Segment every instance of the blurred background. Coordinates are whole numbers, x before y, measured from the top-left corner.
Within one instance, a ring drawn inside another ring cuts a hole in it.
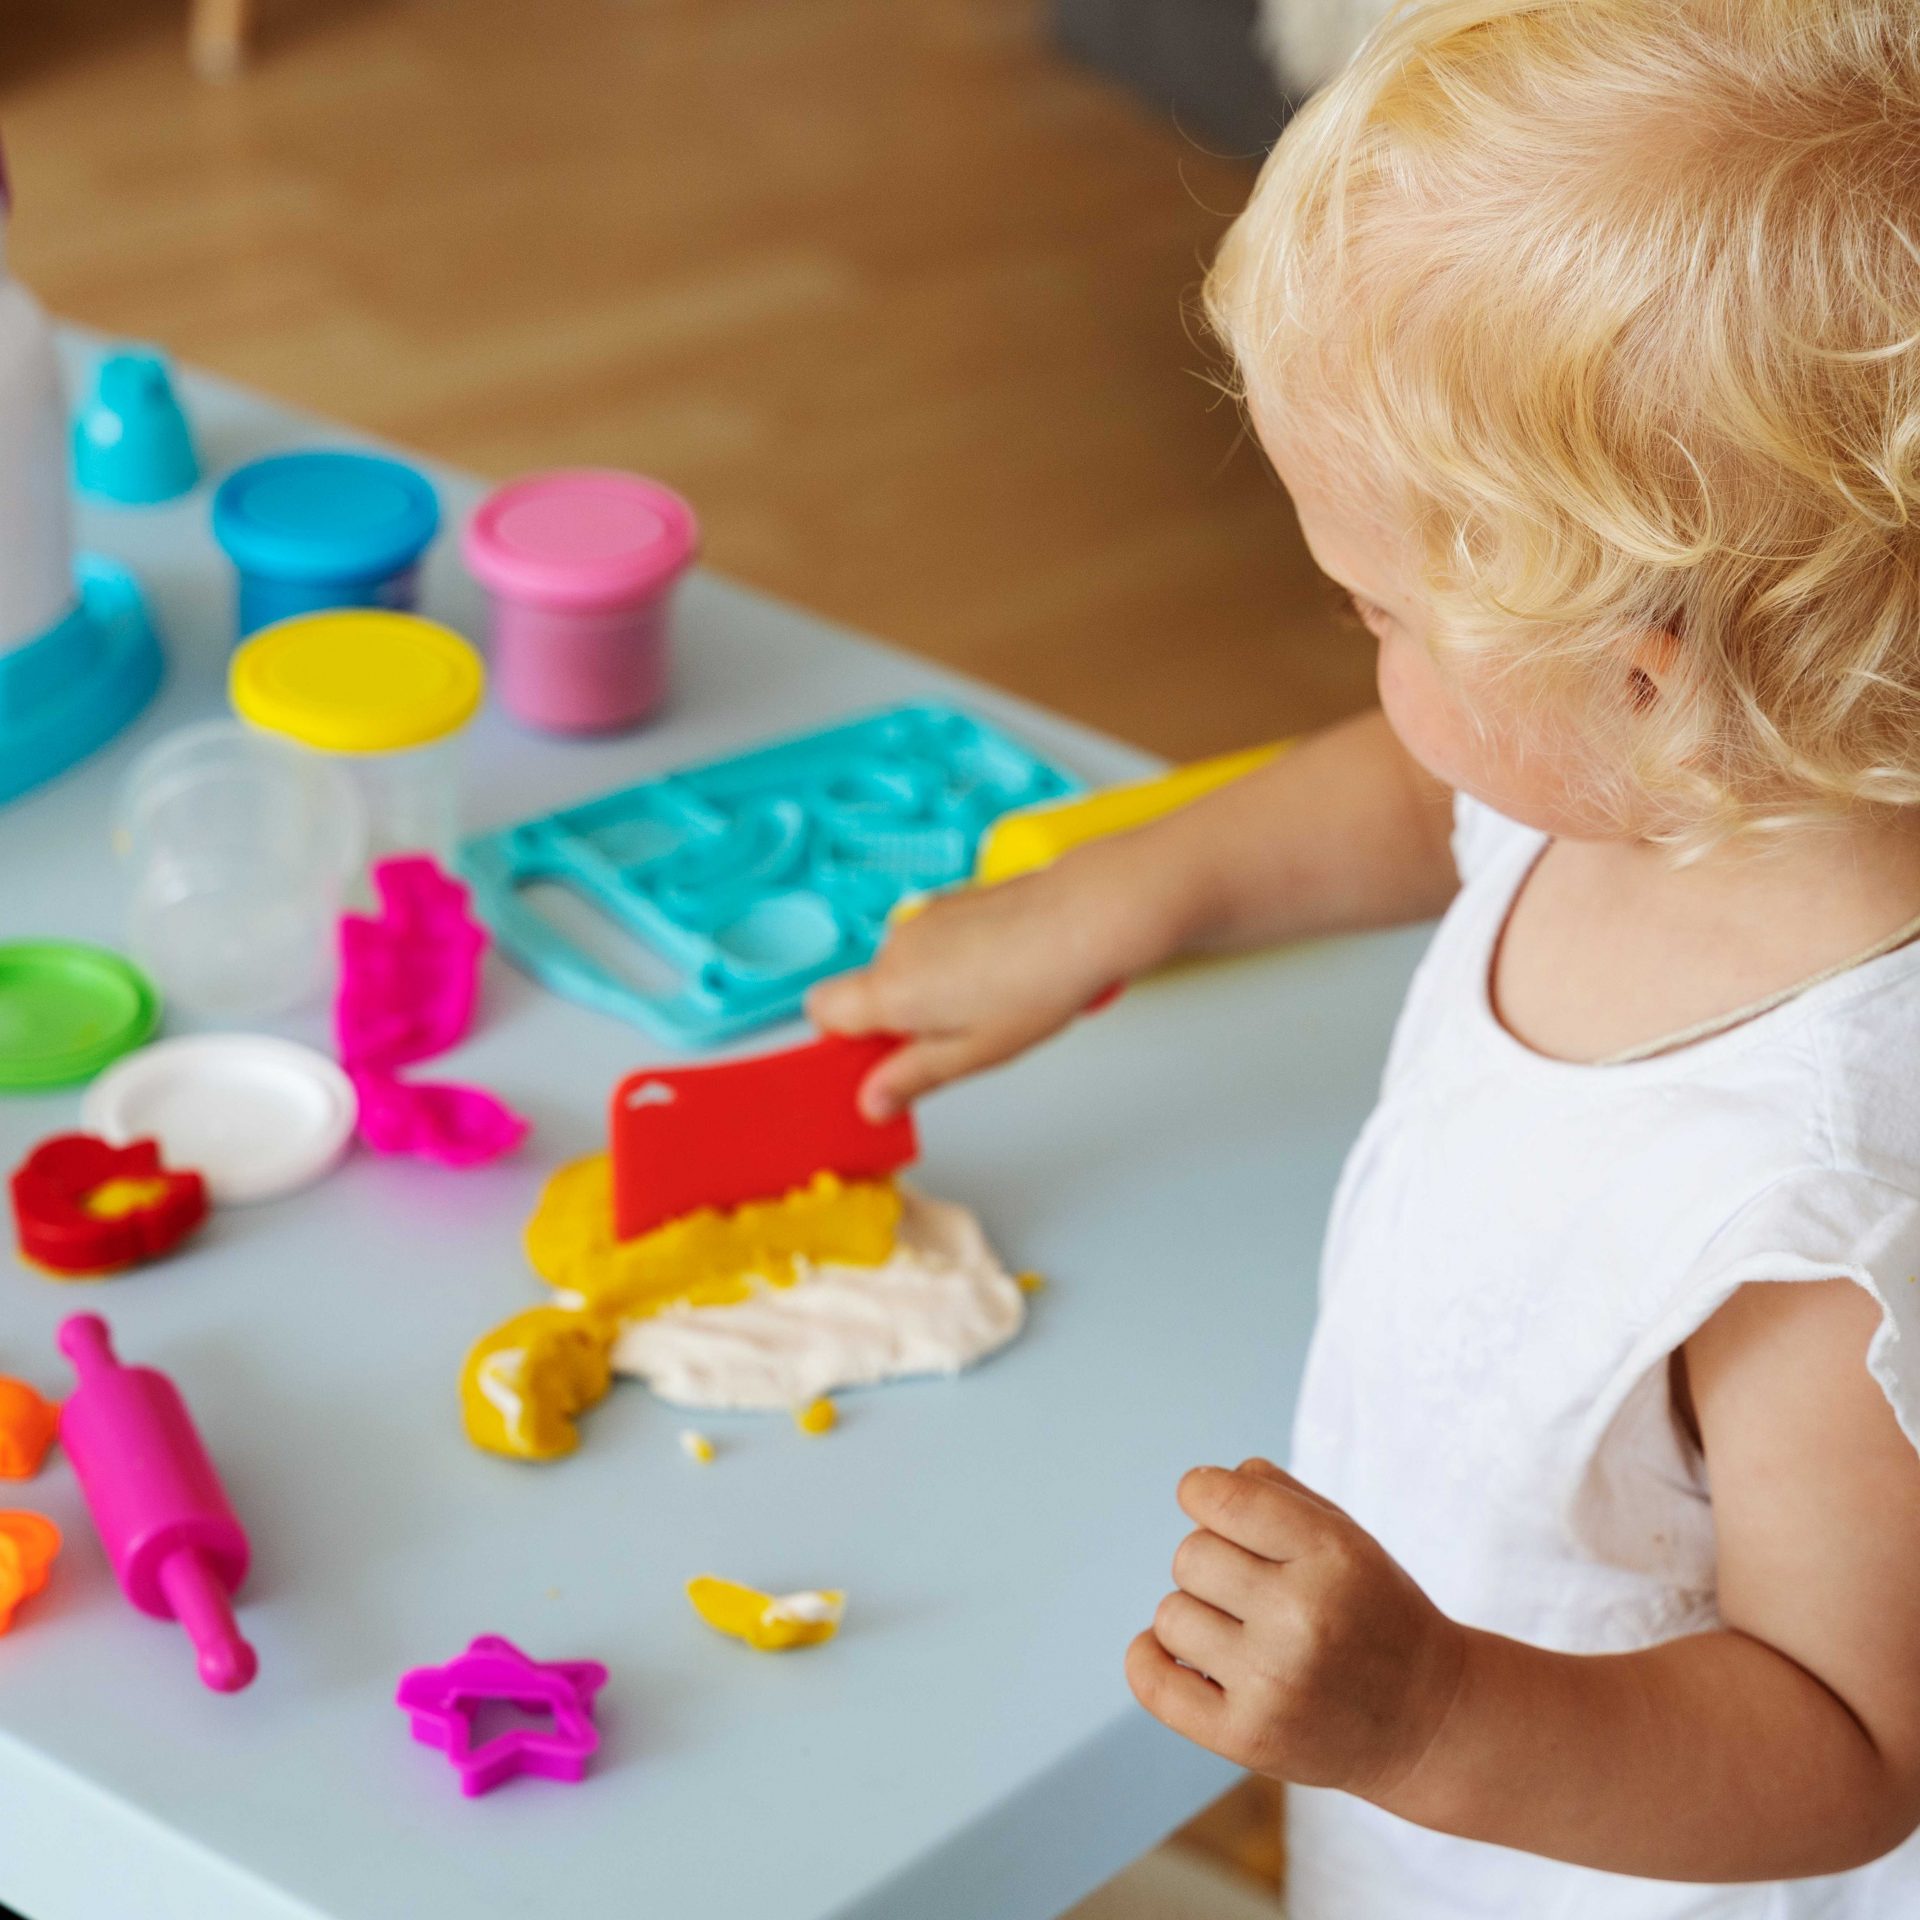
[[[1201,273],[1286,111],[1381,6],[1345,1],[1259,0],[148,0],[38,0],[11,7],[0,49],[0,112],[16,187],[15,256],[22,276],[55,311],[492,477],[579,462],[657,474],[695,502],[709,566],[1177,758],[1271,738],[1349,713],[1370,698],[1371,658],[1335,621],[1279,492],[1229,400],[1193,309]],[[1200,1822],[1185,1844],[1271,1885],[1279,1842],[1271,1798],[1249,1787]]]
[[[817,0],[36,0],[12,9],[0,45],[0,111],[17,192],[14,246],[22,275],[52,309],[490,476],[583,461],[653,472],[694,500],[712,567],[1178,758],[1277,735],[1347,713],[1368,697],[1369,660],[1333,623],[1279,491],[1211,377],[1219,368],[1192,310],[1203,267],[1285,111],[1254,34],[1254,0]],[[208,64],[244,29],[244,64],[224,82],[194,77],[187,40],[197,10]]]

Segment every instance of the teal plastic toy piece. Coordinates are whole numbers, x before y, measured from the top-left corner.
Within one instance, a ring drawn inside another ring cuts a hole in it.
[[[145,707],[161,680],[163,658],[138,585],[128,570],[97,555],[81,555],[76,563],[77,594],[71,612],[45,633],[0,655],[0,805],[50,780],[109,741]]]
[[[878,948],[890,911],[904,896],[953,884],[970,874],[981,832],[1008,811],[1074,795],[1083,784],[974,717],[954,708],[922,703],[672,774],[465,843],[459,859],[477,910],[509,957],[549,989],[638,1026],[670,1044],[698,1050],[794,1016],[814,982],[865,963]]]
[[[165,356],[146,349],[128,349],[109,354],[96,368],[90,390],[73,424],[75,482],[83,494],[131,506],[157,505],[179,497],[198,484],[201,469],[192,434]]]

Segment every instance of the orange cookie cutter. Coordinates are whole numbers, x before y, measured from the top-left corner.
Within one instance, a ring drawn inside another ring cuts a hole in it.
[[[38,1472],[56,1436],[59,1419],[58,1408],[24,1381],[0,1376],[0,1479],[27,1480]]]
[[[0,1510],[0,1635],[12,1628],[19,1603],[43,1590],[62,1544],[60,1530],[42,1515],[26,1510]]]

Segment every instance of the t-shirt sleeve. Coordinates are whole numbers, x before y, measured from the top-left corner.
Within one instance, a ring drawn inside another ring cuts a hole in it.
[[[1866,1367],[1910,1444],[1920,1453],[1920,1196],[1862,1172],[1818,1169],[1784,1176],[1749,1201],[1714,1235],[1674,1292],[1672,1308],[1648,1329],[1594,1410],[1589,1465],[1571,1516],[1576,1533],[1607,1557],[1633,1558],[1627,1544],[1639,1539],[1636,1488],[1649,1473],[1665,1478],[1698,1471],[1671,1410],[1668,1359],[1744,1285],[1849,1279],[1871,1295],[1881,1321],[1869,1344]]]
[[[1535,845],[1543,837],[1534,829],[1527,828],[1465,793],[1456,793],[1454,800],[1454,824],[1451,836],[1451,848],[1462,886],[1469,884],[1508,849],[1523,841]]]

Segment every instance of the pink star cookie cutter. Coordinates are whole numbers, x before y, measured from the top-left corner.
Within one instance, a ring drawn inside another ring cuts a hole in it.
[[[608,1680],[607,1668],[596,1662],[537,1662],[501,1636],[483,1635],[473,1640],[465,1652],[443,1666],[414,1668],[400,1679],[395,1702],[408,1713],[413,1739],[444,1751],[459,1777],[463,1795],[476,1798],[522,1773],[577,1784],[601,1741],[593,1716],[593,1698]],[[550,1709],[552,1726],[513,1727],[474,1744],[475,1714],[490,1701],[525,1710]]]

